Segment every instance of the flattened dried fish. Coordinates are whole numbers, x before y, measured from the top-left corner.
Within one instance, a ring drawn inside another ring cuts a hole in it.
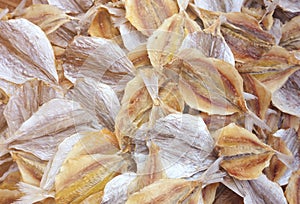
[[[299,110],[300,102],[300,71],[297,71],[292,74],[284,85],[279,89],[273,93],[272,98],[272,102],[277,108],[286,113],[300,117],[300,108]]]
[[[220,156],[224,156],[224,160],[220,164],[230,175],[241,180],[245,180],[256,179],[262,174],[262,170],[269,165],[270,160],[274,154],[274,150],[269,146],[260,141],[255,135],[245,129],[238,126],[232,123],[225,127],[219,130],[215,133],[217,138],[216,145]]]
[[[178,14],[175,14],[169,18],[165,20],[161,26],[152,34],[148,40],[147,45],[148,54],[152,65],[157,69],[161,69],[163,65],[164,65],[171,61],[172,59],[177,53],[185,37],[188,33],[192,33],[196,31],[200,31],[201,30],[200,26],[189,17],[186,13],[182,11]]]
[[[289,181],[289,184],[287,185],[285,193],[288,201],[291,204],[299,204],[300,202],[299,196],[300,192],[299,179],[300,181],[300,170],[298,170],[293,173]]]
[[[162,204],[171,204],[180,202],[184,200],[193,190],[197,184],[197,182],[189,181],[181,179],[162,179],[144,188],[138,192],[131,195],[126,202],[126,204],[138,204],[142,203],[147,204],[153,203]]]
[[[187,49],[179,52],[179,60],[183,60],[180,76],[179,87],[180,91],[183,96],[186,103],[193,108],[203,111],[210,114],[229,115],[236,112],[245,111],[247,112],[247,108],[243,96],[243,82],[241,77],[235,68],[230,64],[222,60],[218,60],[216,59],[203,57],[201,53],[194,49]]]
[[[157,29],[161,25],[163,21],[174,14],[178,12],[178,10],[176,2],[171,0],[126,0],[125,3],[126,13],[126,17],[131,23],[134,26],[146,36],[150,36],[156,28]]]
[[[54,6],[43,4],[36,4],[26,8],[19,17],[24,18],[39,26],[47,35],[53,32],[59,28],[62,25],[70,21],[72,19],[61,10]]]
[[[55,62],[53,50],[50,43],[45,34],[40,28],[27,20],[23,19],[15,19],[17,20],[1,21],[0,24],[0,52],[3,57],[0,61],[0,78],[10,82],[20,84],[25,82],[27,79],[38,78],[50,83],[58,83],[58,77],[55,66]]]
[[[85,78],[83,79],[77,79],[74,88],[69,91],[66,96],[68,99],[79,102],[90,114],[96,116],[100,124],[109,129],[113,131],[114,129],[114,121],[117,114],[120,108],[120,104],[116,94],[111,87],[105,84],[98,82],[93,79],[89,78]]]
[[[133,65],[121,48],[114,42],[110,40],[102,38],[79,36],[70,44],[66,50],[66,55],[67,57],[63,66],[66,76],[70,81],[75,82],[76,78],[89,77],[94,79],[102,83],[109,85],[119,94],[123,92],[127,82],[133,77]]]
[[[90,26],[88,30],[88,32],[91,36],[96,37],[100,37],[109,39],[113,39],[117,40],[117,37],[120,37],[120,33],[118,29],[113,25],[110,14],[109,13],[106,8],[104,8],[100,7],[96,15],[92,21]]]
[[[177,113],[179,114],[171,114],[163,118],[157,120],[153,128],[146,132],[142,128],[136,133],[135,138],[137,140],[144,141],[149,139],[155,143],[160,149],[159,153],[162,161],[163,168],[166,172],[169,178],[178,178],[187,177],[199,172],[207,169],[211,165],[214,160],[211,155],[213,148],[214,142],[208,131],[206,126],[201,117]],[[136,151],[141,152],[138,148]]]
[[[30,80],[23,84],[16,90],[14,94],[10,99],[4,111],[5,118],[8,124],[10,135],[13,135],[27,119],[31,117],[38,110],[40,106],[54,98],[63,98],[63,91],[58,86],[54,86],[38,80]]]
[[[299,31],[300,27],[300,16],[296,16],[284,25],[282,29],[282,36],[280,40],[280,45],[284,47],[289,50],[299,50],[300,48],[300,35],[298,31]]]
[[[234,67],[235,63],[235,60],[232,52],[222,36],[213,34],[211,33],[200,31],[199,31],[188,34],[182,43],[181,50],[189,48],[194,48],[200,50],[203,55],[207,57],[211,57],[223,60],[227,62],[232,64]]]

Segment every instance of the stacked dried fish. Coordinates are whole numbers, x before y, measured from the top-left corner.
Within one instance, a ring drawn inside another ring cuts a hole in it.
[[[187,204],[198,203],[243,203],[247,204],[278,203],[300,204],[300,108],[300,5],[298,1],[278,0],[236,0],[215,1],[203,0],[65,0],[18,0],[8,1],[0,0],[0,203],[26,204],[31,203],[100,203],[104,204],[181,203]]]

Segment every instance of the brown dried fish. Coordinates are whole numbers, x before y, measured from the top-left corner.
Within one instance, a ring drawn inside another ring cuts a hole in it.
[[[138,0],[140,1],[134,0],[125,0],[126,17],[131,23],[134,26],[146,36],[150,36],[153,32],[155,30],[162,24],[164,20],[178,12],[178,10],[176,2],[171,0]]]
[[[280,40],[280,45],[284,47],[289,50],[299,50],[300,48],[300,36],[298,30],[299,32],[300,26],[300,16],[296,16],[288,22],[282,27],[282,36]]]
[[[53,32],[59,28],[59,27],[68,22],[71,20],[71,17],[67,15],[61,10],[54,6],[45,4],[35,4],[25,9],[24,10],[21,15],[17,16],[20,18],[24,18],[39,26],[47,35]]]
[[[163,117],[167,114],[183,110],[184,106],[184,102],[177,89],[175,84],[170,81],[165,81],[166,77],[161,75],[162,78],[158,81],[159,74],[155,72],[153,68],[142,68],[144,69],[139,69],[136,77],[128,83],[121,104],[121,109],[116,118],[115,128],[117,137],[123,150],[125,148],[130,144],[130,141],[139,127],[143,124],[149,121],[153,124],[156,119]]]
[[[183,63],[180,73],[179,88],[182,95],[186,103],[193,108],[203,111],[210,114],[229,115],[238,112],[247,112],[247,109],[243,95],[243,82],[241,77],[235,68],[230,64],[224,61],[205,57],[198,51],[194,49],[187,49],[182,51],[178,54],[179,58]]]
[[[148,204],[152,203],[163,204],[171,204],[181,202],[193,191],[197,184],[197,182],[189,181],[182,179],[161,179],[154,183],[131,195],[126,202],[126,204],[138,204],[143,203]]]
[[[157,69],[161,69],[165,65],[172,60],[172,59],[177,53],[183,41],[187,34],[202,30],[201,29],[200,26],[189,17],[188,14],[183,11],[182,10],[179,14],[175,14],[169,18],[165,20],[161,26],[155,31],[153,33],[149,38],[147,43],[147,47],[149,58],[153,67]]]
[[[293,173],[289,181],[289,184],[287,185],[285,193],[288,201],[291,204],[299,204],[300,200],[299,201],[300,188],[299,184],[300,174],[300,170],[298,170]]]
[[[269,52],[265,54],[258,60],[254,60],[244,64],[236,66],[240,73],[250,73],[267,87],[272,93],[278,89],[287,81],[288,77],[300,68],[299,64],[300,62],[295,56],[294,53],[290,53],[285,49],[278,46],[274,46]]]
[[[241,180],[249,180],[258,178],[262,174],[262,170],[269,165],[270,160],[274,154],[274,150],[269,146],[260,141],[255,135],[245,129],[238,126],[234,124],[230,124],[216,132],[216,146],[219,152],[219,156],[223,156],[224,158],[220,165],[232,176]]]
[[[96,15],[92,21],[90,26],[88,30],[88,32],[91,36],[96,37],[100,37],[104,38],[117,40],[117,36],[118,38],[120,35],[120,33],[118,29],[113,25],[110,14],[105,7],[100,7]]]

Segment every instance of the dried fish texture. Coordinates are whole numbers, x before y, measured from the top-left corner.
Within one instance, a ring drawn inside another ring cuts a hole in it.
[[[44,203],[48,204],[83,203],[121,204],[128,203],[180,203],[184,204],[241,203],[249,204],[274,203],[297,203],[300,160],[300,142],[299,83],[300,56],[299,47],[299,2],[284,0],[226,0],[222,1],[192,0],[26,0],[0,1],[0,204]]]
[[[165,65],[172,60],[172,59],[177,53],[184,39],[188,33],[192,33],[201,30],[200,26],[189,17],[188,14],[183,11],[182,10],[179,14],[175,14],[169,18],[165,20],[161,26],[155,31],[153,33],[149,38],[147,42],[147,47],[149,58],[153,67],[157,69],[161,69]]]
[[[294,128],[291,128],[287,129],[281,129],[277,131],[273,134],[273,136],[278,137],[284,141],[284,143],[288,149],[292,154],[294,158],[294,160],[293,162],[284,173],[284,175],[282,175],[278,181],[278,183],[282,186],[288,184],[288,180],[289,180],[292,174],[292,172],[297,170],[300,166],[300,141],[299,137],[297,133]]]
[[[31,117],[27,119],[13,135],[6,140],[6,143],[10,143],[15,141],[30,140],[41,137],[46,136],[57,134],[63,131],[70,129],[76,129],[72,131],[77,131],[81,130],[81,127],[88,127],[84,129],[92,128],[92,127],[101,129],[101,126],[96,122],[94,117],[89,114],[76,102],[64,99],[52,99],[39,108]],[[62,107],[58,110],[57,107]]]
[[[56,194],[55,198],[57,203],[66,203],[70,202],[75,203],[79,203],[85,199],[92,194],[99,192],[103,190],[107,182],[120,173],[126,169],[126,162],[121,156],[115,155],[105,155],[98,153],[97,154],[83,155],[67,160],[62,166],[60,170],[55,179],[55,186]],[[74,171],[70,172],[69,169],[74,169]]]
[[[95,116],[102,125],[113,131],[115,125],[114,121],[117,114],[120,109],[120,103],[117,96],[111,87],[105,84],[98,82],[93,79],[89,78],[85,78],[83,79],[77,79],[73,89],[70,89],[68,93],[66,94],[66,98],[80,103],[82,107],[86,109],[90,114]]]
[[[96,15],[92,21],[88,31],[89,34],[94,37],[100,37],[110,39],[116,38],[116,37],[120,36],[120,32],[119,31],[114,25],[112,21],[111,16],[108,10],[104,7],[100,7],[98,10]]]
[[[145,165],[142,165],[138,163],[137,166],[137,175],[136,179],[133,180],[128,187],[128,194],[130,194],[134,193],[147,186],[150,185],[156,181],[167,178],[166,174],[164,170],[164,166],[162,165],[161,158],[159,152],[160,151],[159,146],[158,146],[153,142],[149,142],[149,154],[144,164]]]
[[[197,184],[197,182],[189,181],[182,179],[162,179],[158,181],[129,196],[127,202],[126,200],[126,204],[135,204],[143,203],[147,204],[154,203],[163,204],[161,203],[167,204],[171,204],[181,202],[192,192]]]
[[[216,194],[215,201],[214,199],[214,204],[234,204],[232,203],[238,204],[242,204],[244,203],[242,197],[241,197],[233,191],[228,188],[222,184],[218,187]]]
[[[261,175],[259,178],[252,180],[247,181],[243,181],[235,179],[228,178],[222,182],[223,184],[243,198],[244,203],[247,204],[274,203],[280,203],[287,204],[287,201],[284,195],[282,188],[276,183],[269,180],[268,179],[265,175]]]
[[[289,50],[299,50],[300,48],[300,35],[298,31],[299,31],[300,27],[300,16],[297,16],[293,18],[282,27],[282,36],[280,40],[280,45],[284,47]]]
[[[31,117],[38,110],[40,106],[54,98],[63,98],[63,91],[60,87],[49,84],[39,80],[34,79],[26,82],[19,87],[11,97],[4,111],[4,115],[8,125],[10,135],[13,135],[27,119]]]
[[[244,87],[244,91],[248,93],[252,94],[257,97],[256,98],[252,100],[247,101],[247,102],[249,109],[262,119],[265,119],[266,114],[270,104],[272,95],[270,91],[259,81],[256,78],[249,74],[242,74]]]
[[[293,12],[293,13],[300,12],[300,7],[299,2],[295,1],[289,1],[279,0],[278,5],[286,11]]]
[[[79,14],[84,12],[85,11],[86,11],[93,5],[94,1],[92,0],[86,0],[88,1],[82,0],[68,0],[64,1],[54,0],[47,0],[48,2],[48,4],[55,6],[60,9],[66,12],[66,13],[75,14]]]
[[[274,37],[266,31],[263,30],[259,24],[258,20],[253,17],[243,13],[239,12],[224,13],[218,12],[214,12],[202,9],[195,6],[191,6],[194,12],[201,20],[204,26],[204,28],[208,28],[213,25],[220,24],[220,18],[221,20],[221,26],[220,30],[224,38],[234,55],[235,61],[242,62],[246,62],[249,60],[253,59],[258,60],[264,53],[268,52],[275,43]]]
[[[146,36],[150,36],[164,21],[166,19],[174,14],[178,12],[178,10],[176,2],[171,0],[126,0],[125,3],[126,14],[126,18],[130,21],[130,23],[134,26]]]
[[[54,54],[51,45],[44,32],[39,27],[24,19],[15,19],[17,20],[0,21],[0,52],[3,57],[0,61],[0,78],[10,82],[20,84],[29,79],[36,78],[43,80],[50,83],[57,83],[58,79],[55,64]]]
[[[134,48],[134,49],[127,53],[127,55],[128,57],[135,67],[135,68],[151,66],[151,64],[150,60],[148,56],[146,45],[147,44],[142,44],[138,46]]]
[[[113,39],[119,37],[120,37],[120,33],[118,29],[115,26],[112,21],[111,16],[109,12],[106,8],[102,7],[101,6],[98,10],[96,15],[92,21],[90,26],[88,30],[88,32],[91,36],[96,37],[100,37],[109,39]]]
[[[290,53],[285,49],[279,46],[275,46],[267,53],[262,56],[259,60],[251,61],[247,63],[240,65],[240,64],[236,66],[240,73],[249,73],[253,75],[257,79],[267,87],[272,93],[281,87],[287,81],[288,77],[300,68],[299,63],[300,62],[296,57],[294,53]]]
[[[12,1],[1,0],[0,3],[0,8],[7,8],[11,11],[13,11],[15,9],[23,2],[25,3],[25,6],[30,6],[32,4],[32,0],[25,1],[25,2],[21,0],[10,0]]]
[[[163,117],[169,113],[182,112],[184,107],[184,102],[174,82],[170,81],[166,81],[166,77],[155,72],[154,68],[148,68],[138,69],[137,76],[128,83],[125,90],[124,96],[121,103],[121,109],[116,118],[115,126],[116,134],[123,150],[130,142],[138,128],[143,124],[150,121],[151,125],[157,119]],[[124,140],[126,137],[129,141]]]
[[[89,77],[95,80],[105,84],[110,85],[117,94],[123,92],[127,82],[133,77],[133,65],[121,48],[114,42],[110,40],[102,38],[91,37],[81,36],[77,36],[74,40],[68,47],[66,50],[66,55],[67,57],[63,66],[65,72],[65,76],[72,82],[74,83],[77,78]]]
[[[119,27],[119,29],[123,43],[126,49],[130,51],[133,51],[141,46],[147,42],[147,36],[144,35],[133,26],[130,22],[128,22],[121,24]]]
[[[125,173],[115,177],[107,183],[105,187],[104,192],[103,198],[101,204],[107,204],[111,203],[120,204],[124,204],[128,198],[128,187],[131,182],[136,178],[136,174],[131,172],[132,173],[128,172],[130,173]]]
[[[206,126],[201,117],[178,113],[176,114],[170,114],[163,118],[157,120],[152,129],[148,131],[143,130],[147,124],[140,128],[135,135],[135,139],[141,141],[150,140],[158,146],[160,150],[158,154],[160,155],[163,168],[169,178],[179,178],[188,177],[198,172],[206,170],[211,165],[214,160],[211,154],[214,146],[214,142],[208,131]],[[140,152],[138,148],[135,152]]]
[[[240,180],[249,180],[258,178],[262,174],[262,170],[269,165],[270,160],[274,154],[274,150],[269,146],[260,141],[256,136],[247,130],[232,123],[225,127],[219,130],[215,133],[216,143],[216,147],[219,153],[219,156],[223,156],[224,158],[220,165],[228,172],[228,174]]]
[[[300,117],[299,103],[300,101],[300,71],[298,71],[293,74],[292,74],[284,85],[279,89],[273,93],[272,98],[272,103],[279,109],[283,112]]]
[[[200,8],[211,11],[226,12],[224,13],[233,12],[240,12],[243,4],[243,0],[234,1],[232,0],[227,0],[223,1],[219,0],[218,1],[200,0],[194,0],[195,5]]]
[[[300,170],[298,170],[293,173],[289,181],[289,184],[287,185],[285,193],[288,201],[291,204],[299,204],[300,200],[299,198],[300,190],[299,182],[300,178]]]
[[[40,201],[46,198],[54,197],[54,187],[56,176],[64,165],[73,165],[68,162],[83,156],[97,154],[101,153],[105,158],[105,155],[113,155],[119,151],[118,144],[116,139],[114,135],[110,131],[106,129],[102,129],[101,131],[85,132],[77,133],[68,137],[62,141],[59,145],[55,154],[51,160],[50,160],[45,168],[44,173],[38,188],[35,189],[36,190],[35,194],[32,194],[34,189],[28,190],[24,189],[22,191],[25,195],[20,198],[20,202],[26,202]],[[97,199],[97,196],[89,195],[94,192],[90,192],[81,199],[89,198],[90,199]],[[95,166],[103,166],[107,167],[106,164],[102,163],[101,164],[94,160],[95,164],[92,164],[91,168],[95,168]],[[74,188],[80,191],[80,187],[85,185],[84,181],[83,183],[77,182]],[[82,169],[86,168],[89,169],[87,166],[81,165],[79,172],[80,173]],[[76,177],[74,177],[74,182],[76,181]],[[80,196],[81,192],[76,195]],[[86,186],[82,188],[90,188]],[[65,179],[64,177],[61,179]],[[88,197],[92,196],[92,198]]]
[[[252,59],[256,60],[260,58],[264,53],[268,52],[275,43],[275,40],[273,36],[261,28],[257,20],[245,14],[241,13],[237,13],[233,12],[234,13],[228,13],[224,15],[226,19],[225,23],[222,24],[221,28],[221,32],[225,40],[232,51],[236,60],[236,61],[240,61],[244,62]]]
[[[21,193],[18,189],[17,183],[20,181],[20,172],[16,170],[9,169],[7,172],[7,176],[5,179],[1,180],[0,189],[0,202],[5,204],[8,203],[12,203],[18,199],[20,196],[21,198]],[[3,178],[2,176],[1,178]]]
[[[54,6],[45,4],[36,4],[34,5],[30,5],[32,6],[26,8],[19,17],[20,18],[24,18],[39,26],[47,35],[53,32],[59,28],[59,27],[68,22],[72,19],[61,10]]]
[[[265,173],[270,180],[276,182],[278,182],[284,175],[288,169],[288,167],[276,157],[273,157],[270,162],[270,164],[268,168],[266,168]],[[286,155],[292,155],[292,154],[289,149],[285,143],[281,138],[275,137],[270,135],[267,140],[267,144],[271,146],[274,150],[278,151]]]
[[[247,109],[243,95],[243,80],[235,68],[230,64],[222,60],[204,57],[197,49],[187,49],[181,51],[178,55],[179,60],[181,60],[183,64],[180,72],[179,89],[186,103],[193,108],[210,114],[229,115],[238,112],[247,112]]]
[[[207,57],[211,57],[223,60],[233,65],[234,67],[235,63],[235,60],[233,54],[231,50],[221,35],[215,34],[208,32],[199,31],[188,34],[182,43],[180,50],[181,48],[181,50],[189,48],[194,48],[200,51],[203,55]]]
[[[47,35],[49,40],[52,44],[60,47],[64,49],[71,43],[73,39],[77,34],[78,31],[77,28],[79,26],[77,21],[73,20],[72,20],[68,22],[59,27],[58,29],[51,33]]]
[[[18,167],[19,170],[21,174],[22,180],[28,184],[38,186],[42,177],[48,161],[44,161],[29,153],[28,153],[21,151],[12,151],[9,153],[11,153],[13,160],[17,163]]]

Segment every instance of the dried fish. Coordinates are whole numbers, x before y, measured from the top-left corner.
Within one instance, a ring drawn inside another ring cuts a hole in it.
[[[110,14],[109,13],[106,8],[100,7],[96,15],[92,21],[88,31],[89,34],[94,37],[100,37],[110,39],[116,39],[120,34],[119,30],[113,25]]]
[[[243,77],[244,91],[251,94],[255,95],[257,97],[256,99],[247,101],[247,102],[249,109],[262,119],[265,119],[265,116],[271,101],[271,92],[259,81],[256,78],[249,74],[243,74],[242,77]]]
[[[136,178],[136,174],[134,173],[125,173],[118,176],[117,176],[108,182],[105,187],[104,192],[103,198],[101,204],[108,204],[110,203],[121,204],[125,203],[128,197],[128,187],[131,182]]]
[[[203,0],[205,1],[198,0],[194,0],[196,6],[203,9],[211,11],[216,11],[228,13],[229,12],[240,12],[243,4],[243,0],[234,1],[232,0],[227,0],[223,1],[217,0],[219,1],[215,1]]]
[[[139,1],[135,0],[125,0],[126,17],[131,23],[134,26],[146,36],[150,36],[153,32],[155,30],[161,25],[163,21],[174,14],[178,12],[178,10],[176,2],[171,0],[141,0]]]
[[[43,203],[48,204],[83,203],[121,204],[128,203],[180,203],[184,204],[225,203],[259,204],[264,203],[298,203],[300,155],[300,114],[298,109],[300,84],[299,19],[300,10],[297,2],[285,0],[227,0],[223,1],[191,0],[30,0],[0,1],[0,203],[6,204]]]
[[[93,4],[93,0],[86,0],[88,1],[80,0],[69,0],[65,1],[51,0],[47,0],[49,4],[55,6],[60,9],[66,12],[66,13],[75,14],[83,13],[83,12],[88,10]]]
[[[53,50],[44,32],[39,27],[24,19],[15,19],[17,20],[1,21],[0,24],[0,54],[5,57],[0,62],[0,69],[1,71],[0,78],[10,82],[20,84],[29,79],[38,78],[50,83],[57,83],[58,78],[55,66],[55,62]]]
[[[56,7],[54,6],[43,4],[36,4],[26,8],[19,17],[24,18],[39,26],[47,35],[53,32],[59,28],[62,25],[70,21],[72,19],[62,11]]]
[[[289,50],[299,50],[300,48],[300,36],[298,31],[300,27],[300,17],[298,16],[296,17],[295,17],[284,25],[282,29],[282,36],[280,40],[280,45],[284,47]]]
[[[113,88],[116,93],[120,94],[123,92],[127,82],[133,77],[133,66],[131,62],[121,48],[117,44],[110,40],[102,38],[79,36],[70,44],[66,50],[66,55],[67,57],[63,66],[65,72],[65,76],[72,82],[75,82],[76,78],[89,77],[98,81],[105,84],[109,85]]]
[[[291,204],[298,204],[299,202],[299,196],[300,190],[299,186],[300,170],[294,172],[291,177],[288,185],[287,186],[285,193],[288,201]]]
[[[215,35],[211,33],[199,31],[188,34],[182,43],[181,50],[189,48],[194,48],[200,50],[203,55],[207,57],[211,57],[223,60],[227,62],[232,64],[234,67],[235,63],[235,60],[233,54],[224,39],[221,35]]]
[[[237,65],[237,68],[240,73],[250,73],[267,87],[272,93],[278,89],[287,81],[288,77],[294,73],[295,71],[299,70],[299,61],[294,54],[289,52],[282,47],[274,46],[269,52],[264,55],[258,60],[252,61],[242,65]]]
[[[126,204],[153,203],[163,203],[168,204],[177,203],[184,200],[193,190],[197,184],[197,182],[189,181],[181,179],[162,179],[158,181],[129,196],[127,202],[126,200]]]
[[[89,78],[82,79],[77,79],[74,88],[70,90],[66,95],[68,99],[79,102],[90,114],[98,118],[99,123],[113,131],[114,129],[114,121],[117,114],[120,108],[120,104],[116,94],[110,86],[101,83]]]
[[[270,160],[274,154],[274,150],[269,146],[260,141],[255,135],[245,129],[238,126],[234,124],[229,124],[229,125],[219,130],[215,134],[217,139],[216,146],[218,150],[220,156],[224,156],[224,160],[220,164],[230,175],[241,180],[245,180],[256,179],[262,174],[262,170],[269,165]]]
[[[130,194],[134,193],[147,186],[150,185],[156,181],[167,178],[164,168],[164,167],[161,161],[159,146],[158,146],[153,142],[152,141],[150,145],[149,143],[149,154],[142,168],[140,163],[137,167],[137,175],[136,179],[133,180],[128,187],[128,194]]]
[[[177,178],[188,177],[198,172],[206,170],[213,162],[212,152],[214,144],[213,140],[209,133],[205,124],[199,116],[194,116],[187,114],[171,114],[163,118],[157,120],[152,129],[145,133],[145,126],[140,128],[136,134],[134,139],[143,141],[148,139],[154,142],[160,149],[159,153],[161,158],[163,168],[169,178]],[[136,151],[141,152],[138,148]]]
[[[128,83],[121,104],[121,109],[116,118],[116,127],[115,125],[116,134],[119,140],[122,149],[126,148],[130,143],[130,141],[139,127],[143,124],[149,121],[152,125],[156,119],[163,117],[168,114],[183,110],[184,106],[184,102],[178,91],[175,84],[171,81],[166,81],[166,78],[162,76],[161,80],[158,82],[158,73],[155,72],[153,68],[146,68],[142,69],[139,69],[136,77]]]
[[[242,181],[235,179],[228,178],[224,181],[222,183],[243,198],[245,204],[249,204],[270,203],[280,203],[287,204],[286,197],[285,199],[283,191],[279,186],[279,185],[267,179],[266,175],[261,175],[260,177],[254,180],[246,181]]]
[[[40,106],[54,98],[63,98],[63,91],[58,86],[54,86],[38,80],[30,80],[21,85],[15,92],[11,97],[4,111],[5,118],[7,122],[10,134],[13,135],[27,119],[31,117],[38,110]]]
[[[243,92],[242,78],[232,65],[224,61],[211,58],[202,57],[202,53],[194,49],[187,49],[181,51],[178,55],[180,60],[184,61],[183,62],[180,75],[179,87],[180,91],[184,98],[186,103],[193,108],[203,111],[210,114],[229,115],[233,113],[247,110],[242,92]]]
[[[300,117],[299,103],[300,99],[300,71],[297,71],[292,74],[284,85],[279,89],[273,93],[272,98],[272,102],[277,108],[286,113]]]
[[[161,69],[163,65],[165,65],[172,60],[172,59],[177,53],[185,37],[188,33],[192,33],[201,30],[200,26],[195,22],[182,10],[179,14],[175,14],[169,18],[165,20],[161,26],[155,31],[153,33],[149,38],[147,43],[147,47],[149,58],[153,67],[157,69]]]

